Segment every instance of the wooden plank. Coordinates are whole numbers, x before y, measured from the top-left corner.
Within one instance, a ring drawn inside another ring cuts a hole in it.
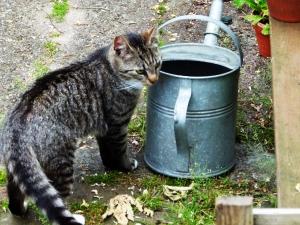
[[[273,90],[275,135],[277,164],[278,196],[278,203],[279,207],[300,207],[300,193],[296,188],[297,184],[300,183],[300,102],[300,23],[287,23],[281,22],[271,19],[271,40],[272,62]]]
[[[300,225],[300,209],[298,208],[255,208],[253,209],[254,223],[256,225]]]
[[[251,197],[221,197],[216,200],[216,219],[217,225],[253,225],[252,204],[253,198]]]

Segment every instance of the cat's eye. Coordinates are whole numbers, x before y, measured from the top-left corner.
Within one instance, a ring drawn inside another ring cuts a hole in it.
[[[136,73],[142,75],[146,74],[145,73],[145,70],[136,70]]]

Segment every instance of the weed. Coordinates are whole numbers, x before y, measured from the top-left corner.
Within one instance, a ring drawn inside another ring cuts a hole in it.
[[[157,211],[162,209],[164,205],[164,200],[162,196],[161,197],[161,193],[159,194],[151,194],[147,193],[149,194],[143,194],[143,195],[139,197],[139,199],[144,206],[153,210],[153,211]]]
[[[48,219],[47,218],[42,212],[34,203],[30,202],[28,206],[28,208],[32,210],[36,215],[39,222],[43,225],[51,225]]]
[[[162,1],[160,2],[152,8],[156,11],[155,12],[160,16],[163,16],[167,13],[168,9],[168,7],[165,1]]]
[[[137,136],[142,142],[142,146],[145,139],[146,125],[146,112],[145,107],[138,107],[130,122],[128,126],[129,135],[132,136]]]
[[[14,83],[14,87],[21,91],[22,92],[24,92],[27,88],[26,82],[22,79],[20,77],[16,77],[13,82]]]
[[[105,205],[99,201],[93,201],[91,202],[87,202],[88,206],[85,206],[80,203],[72,203],[70,207],[71,207],[71,211],[75,213],[79,211],[83,212],[84,215],[86,220],[86,224],[92,225],[96,225],[101,224],[102,219],[101,216],[105,211]]]
[[[33,70],[32,76],[36,79],[40,78],[41,77],[46,74],[49,70],[48,65],[47,67],[46,63],[41,60],[36,60],[34,63],[34,72]]]
[[[46,55],[49,57],[53,57],[58,51],[58,46],[59,44],[55,42],[49,41],[48,41],[44,43],[44,48],[46,52]]]
[[[53,2],[52,11],[50,15],[50,17],[54,19],[57,22],[62,22],[64,19],[69,10],[69,5],[68,0],[54,0]]]
[[[253,144],[258,144],[260,143],[264,145],[268,151],[274,151],[274,137],[273,116],[273,112],[271,94],[271,75],[270,66],[268,65],[260,71],[256,71],[258,76],[256,83],[252,88],[250,92],[240,91],[238,110],[237,117],[237,132],[238,136],[242,143]]]
[[[159,47],[161,47],[165,45],[166,43],[166,42],[163,38],[159,37],[158,39],[158,43]]]
[[[187,179],[175,178],[168,178],[170,177],[166,178],[166,183],[167,185],[176,186],[189,186],[191,184],[191,180]]]
[[[257,203],[256,201],[256,207],[274,208],[277,208],[277,196],[274,194],[268,194],[261,196],[260,201]]]
[[[2,186],[6,184],[7,180],[6,175],[6,171],[4,169],[0,169],[0,186]]]
[[[122,177],[121,176],[121,173],[116,171],[112,171],[110,172],[106,172],[103,174],[99,174],[89,175],[85,177],[85,182],[88,184],[102,183],[109,184],[113,184],[117,183],[118,178]]]
[[[149,190],[152,189],[156,188],[161,186],[164,182],[161,176],[157,175],[151,175],[153,176],[148,176],[142,179],[141,182],[140,181],[142,187]]]
[[[8,204],[9,204],[7,199],[2,199],[4,200],[0,200],[0,206],[2,211],[6,213],[8,210]]]
[[[52,38],[56,38],[60,36],[62,34],[58,32],[53,32],[51,33],[50,33],[49,37]]]

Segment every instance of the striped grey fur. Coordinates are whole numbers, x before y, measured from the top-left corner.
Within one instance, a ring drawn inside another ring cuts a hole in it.
[[[109,168],[130,171],[136,168],[137,164],[135,160],[128,157],[127,152],[127,127],[137,102],[144,83],[152,84],[157,80],[161,62],[156,40],[151,29],[141,34],[131,33],[116,37],[112,44],[98,50],[85,60],[47,74],[43,77],[37,80],[33,86],[23,94],[20,101],[7,117],[1,143],[4,153],[8,177],[8,183],[7,187],[9,200],[9,210],[16,215],[23,215],[26,211],[23,203],[26,196],[31,197],[47,216],[53,224],[66,225],[78,225],[83,224],[77,217],[71,214],[65,206],[61,198],[70,194],[73,181],[73,163],[76,139],[91,135],[95,135],[99,145],[102,159],[105,166]]]

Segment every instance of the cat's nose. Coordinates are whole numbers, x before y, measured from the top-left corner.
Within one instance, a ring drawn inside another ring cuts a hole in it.
[[[158,79],[158,76],[154,73],[149,73],[148,75],[148,79],[151,83],[155,83]]]

